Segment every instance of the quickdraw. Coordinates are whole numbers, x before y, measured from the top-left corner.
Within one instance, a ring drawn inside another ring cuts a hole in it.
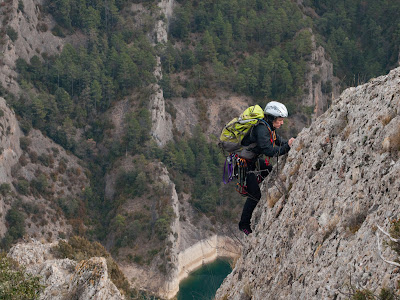
[[[223,180],[224,184],[226,184],[233,180],[236,176],[235,171],[235,154],[229,154],[226,159],[224,165],[223,176]],[[226,175],[227,177],[227,178],[225,177]]]
[[[225,161],[223,175],[223,181],[225,185],[234,179],[238,179],[236,190],[243,196],[247,195],[247,190],[246,179],[248,168],[246,159],[240,157],[236,154],[231,153],[227,157]]]
[[[239,193],[243,196],[247,195],[247,186],[246,181],[248,168],[247,167],[247,160],[239,157],[237,159],[238,177],[238,181],[236,189]]]

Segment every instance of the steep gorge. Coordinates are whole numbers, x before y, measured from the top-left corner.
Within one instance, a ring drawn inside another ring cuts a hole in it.
[[[172,267],[167,277],[161,276],[157,264],[161,260],[155,260],[149,268],[126,262],[122,258],[120,264],[133,285],[157,292],[168,297],[176,293],[179,282],[188,272],[219,255],[233,255],[223,252],[225,244],[236,247],[229,238],[219,236],[205,227],[212,227],[207,217],[195,224],[191,219],[191,208],[187,197],[180,203],[170,176],[165,168],[161,163],[159,180],[169,188],[165,190],[175,214],[171,232],[167,238],[172,245],[168,251]],[[58,53],[68,41],[84,39],[84,36],[62,38],[54,36],[44,25],[52,27],[55,23],[50,15],[42,15],[40,5],[45,2],[24,0],[24,11],[18,10],[18,1],[7,1],[9,9],[10,26],[16,30],[18,38],[15,42],[6,37],[5,50],[0,75],[3,86],[13,93],[18,94],[20,90],[16,81],[15,62],[18,57],[28,60],[34,55],[44,54],[49,55]],[[148,100],[152,121],[152,135],[157,144],[162,147],[172,138],[173,123],[182,135],[191,133],[198,122],[198,109],[195,103],[200,99],[192,98],[173,99],[172,104],[178,112],[175,120],[166,112],[163,91],[158,85],[154,84],[153,93]],[[321,84],[329,80],[334,82],[332,64],[326,59],[323,48],[313,43],[314,50],[306,85],[309,92],[303,102],[305,106],[313,107],[316,115],[320,114],[327,108],[330,95],[322,95]],[[208,103],[206,115],[210,118],[209,134],[217,134],[222,123],[219,117],[226,103],[230,103],[237,115],[249,102],[249,98],[222,93],[215,97],[211,96],[201,100]],[[72,170],[80,169],[78,158],[65,152],[35,129],[31,134],[35,151],[39,154],[50,152],[54,147],[60,151],[62,158],[69,161],[68,167]],[[51,240],[56,239],[60,233],[71,233],[71,228],[63,218],[54,223],[50,217],[44,228],[32,225],[28,233]],[[83,173],[80,178],[81,182],[71,174],[70,178],[62,178],[52,186],[61,196],[77,197],[89,182]],[[155,44],[167,42],[167,24],[174,6],[174,1],[160,1],[159,6],[166,19],[158,20],[151,38]],[[119,121],[114,124],[116,132],[123,131],[123,117],[134,108],[124,99],[113,107],[117,108],[121,104],[121,115]],[[30,162],[27,167],[17,169],[19,175],[23,174],[30,180],[35,179],[35,169],[45,170],[48,177],[51,173],[50,168],[38,167]],[[20,150],[18,144],[20,136],[15,141],[17,154],[7,168],[5,181],[10,183],[15,179],[11,174],[11,167],[17,164]],[[106,177],[106,197],[112,198],[112,176],[121,169],[117,166]],[[0,233],[4,234],[6,230],[4,218],[13,201],[6,204],[1,202],[2,216]],[[122,162],[124,167],[132,167],[132,157],[128,155]],[[155,72],[157,79],[161,78],[161,66],[159,60]],[[143,199],[129,200],[126,206],[134,206]],[[138,5],[132,5],[132,12],[143,9]],[[67,179],[71,181],[71,187],[62,186]],[[36,201],[36,197],[30,196],[29,201]],[[143,271],[150,271],[143,276]],[[332,91],[334,96],[338,89]],[[155,275],[158,280],[153,280]],[[333,88],[337,87],[333,82]],[[52,210],[47,210],[53,214]]]

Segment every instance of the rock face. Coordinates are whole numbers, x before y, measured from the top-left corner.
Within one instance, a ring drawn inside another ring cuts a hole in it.
[[[162,90],[158,84],[153,85],[155,92],[150,98],[150,108],[152,119],[152,125],[151,134],[159,146],[163,147],[168,141],[172,139],[172,123],[171,116],[166,112],[165,105],[165,101]],[[158,61],[156,69],[161,69],[161,63]]]
[[[153,87],[154,92],[150,98],[150,108],[152,120],[152,125],[151,134],[159,146],[163,147],[169,141],[173,139],[172,130],[172,122],[170,114],[166,112],[165,104],[165,100],[163,95],[163,91],[158,84],[154,84]],[[167,34],[170,16],[171,17],[174,4],[174,0],[161,0],[158,4],[162,14],[165,16],[165,20],[163,19],[156,21],[154,30],[155,44],[159,43],[164,44],[168,41],[168,34]],[[157,80],[161,80],[162,78],[161,62],[160,57],[157,57],[157,65],[154,73]]]
[[[302,104],[313,108],[314,117],[318,117],[326,111],[332,100],[339,96],[339,79],[333,75],[333,63],[326,58],[325,49],[321,46],[317,46],[314,35],[312,35],[312,50],[311,59],[308,65],[308,71],[305,80],[305,88],[308,92],[302,99]],[[312,33],[311,28],[310,31]]]
[[[14,79],[17,75],[14,70],[16,58],[22,58],[29,62],[30,58],[35,55],[40,56],[45,53],[51,55],[59,52],[64,43],[62,39],[53,35],[50,29],[56,24],[49,14],[44,15],[42,6],[45,2],[42,0],[14,0],[10,1],[3,1],[4,5],[0,8],[0,21],[4,22],[6,20],[7,26],[13,30],[16,34],[16,38],[5,37],[4,45],[0,46],[3,54],[1,58],[0,71],[0,83],[10,91],[15,94],[19,92],[19,87]]]
[[[11,171],[12,166],[16,164],[22,152],[20,146],[20,138],[22,135],[17,119],[15,117],[14,113],[8,106],[3,98],[0,98],[0,183],[11,183],[12,180]]]
[[[95,257],[79,262],[68,259],[54,259],[50,251],[57,243],[43,244],[37,241],[33,241],[25,244],[16,244],[7,255],[25,267],[27,272],[41,277],[41,283],[46,287],[44,291],[40,296],[41,300],[49,299],[53,300],[58,299],[102,299],[106,300],[111,299],[116,300],[124,298],[114,284],[108,277],[106,260],[102,257]]]
[[[20,145],[20,138],[22,135],[18,122],[13,111],[9,108],[4,99],[0,97],[0,184],[9,184],[10,186],[13,179],[12,174],[12,167],[17,164],[22,152]],[[7,230],[5,222],[6,213],[9,207],[4,201],[4,197],[0,197],[0,237],[3,237]]]
[[[394,266],[383,262],[377,253],[377,224],[387,230],[391,220],[400,216],[400,159],[400,67],[385,76],[378,77],[363,85],[345,90],[328,111],[317,119],[310,128],[304,129],[298,136],[276,181],[271,175],[265,185],[264,194],[253,215],[254,232],[248,238],[240,259],[217,293],[216,299],[345,299],[346,285],[350,283],[356,288],[379,291],[382,286],[393,287],[400,277]],[[383,256],[391,260],[396,258],[390,247],[383,246]]]

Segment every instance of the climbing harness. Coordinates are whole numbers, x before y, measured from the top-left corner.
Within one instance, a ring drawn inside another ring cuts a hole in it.
[[[257,181],[258,183],[262,182],[264,178],[261,173],[260,165],[258,159],[255,163],[255,167],[254,170],[249,168],[249,160],[239,157],[238,154],[230,153],[226,158],[224,165],[223,176],[223,181],[225,185],[235,179],[237,180],[236,189],[241,196],[246,196],[250,197],[247,191],[247,182],[246,182],[248,174],[253,173],[256,175]],[[270,164],[269,163],[269,159],[267,158],[265,159],[266,165]]]
[[[264,179],[261,173],[260,163],[257,158],[255,161],[255,168],[249,168],[250,159],[247,159],[239,156],[241,153],[229,153],[225,160],[223,174],[223,180],[224,184],[226,184],[237,178],[236,190],[243,196],[252,197],[247,191],[247,175],[251,173],[255,174],[257,179],[257,183],[261,183]],[[275,147],[276,136],[275,131],[272,131],[269,125],[263,120],[259,121],[264,123],[269,131],[271,144]],[[270,162],[270,158],[266,156],[265,161],[266,166],[269,166]]]

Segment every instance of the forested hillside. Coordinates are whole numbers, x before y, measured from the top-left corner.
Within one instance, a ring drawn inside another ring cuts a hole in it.
[[[168,97],[192,95],[201,88],[226,89],[261,99],[269,98],[278,99],[302,95],[302,87],[306,70],[306,60],[310,59],[311,47],[311,34],[306,28],[312,27],[312,22],[310,18],[305,18],[296,4],[291,1],[255,1],[237,0],[231,1],[220,0],[216,1],[182,1],[181,6],[177,8],[170,27],[171,42],[167,47],[163,57],[163,71],[170,76],[164,76],[164,86]],[[179,80],[182,75],[191,79],[180,84]]]
[[[159,181],[164,165],[173,179],[180,202],[189,202],[196,223],[204,216],[208,221],[207,230],[216,231],[222,224],[235,229],[242,203],[233,186],[224,186],[221,181],[224,156],[217,146],[216,137],[207,133],[212,123],[206,101],[221,101],[221,95],[232,95],[246,102],[264,105],[272,99],[286,103],[290,115],[310,121],[314,108],[302,106],[302,98],[309,92],[305,86],[311,63],[318,64],[312,54],[316,47],[322,46],[340,82],[338,89],[361,83],[386,72],[398,64],[400,37],[400,2],[385,0],[345,1],[311,0],[297,1],[279,0],[176,0],[171,18],[160,12],[159,1],[119,0],[48,0],[37,6],[41,22],[37,30],[51,33],[65,43],[57,54],[49,54],[36,47],[30,59],[18,58],[15,62],[16,79],[20,89],[20,94],[13,93],[5,86],[0,86],[0,94],[15,111],[24,134],[35,128],[82,160],[90,183],[80,199],[56,198],[54,204],[72,223],[78,218],[83,225],[75,233],[103,243],[111,253],[125,261],[147,267],[157,257],[161,257],[160,272],[166,274],[170,263],[168,252],[162,250],[169,247],[168,236],[174,215],[170,199],[164,195],[168,189]],[[170,120],[176,121],[176,102],[194,99],[198,124],[185,133],[174,123],[174,139],[161,148],[151,136],[152,114],[149,100],[157,89],[157,84],[161,87]],[[4,17],[0,37],[0,47],[23,38],[8,22],[13,0],[1,2],[0,9]],[[158,20],[168,23],[168,42],[158,41],[154,32]],[[115,190],[108,198],[105,194],[106,177],[115,177]],[[331,81],[321,82],[322,93],[330,95],[333,88]],[[114,109],[124,106],[120,125],[115,125]],[[218,117],[231,119],[229,106],[218,113]],[[18,13],[24,15],[24,1],[18,1]],[[154,74],[161,63],[162,76]],[[18,178],[18,182],[29,184],[26,178]],[[311,80],[317,82],[320,75],[315,73]],[[134,212],[125,208],[134,202]],[[54,23],[44,21],[46,16],[51,16]],[[12,233],[14,222],[9,222],[8,229]],[[11,243],[2,241],[3,248],[8,248]],[[137,247],[144,241],[148,242],[148,247]],[[7,185],[2,193],[11,193]],[[131,168],[121,171],[126,164]],[[12,241],[23,236],[19,233]],[[284,135],[290,131],[285,127]]]
[[[364,1],[352,0],[337,1],[321,0],[304,0],[303,5],[311,8],[315,11],[307,11],[313,19],[313,24],[320,34],[322,43],[330,55],[334,64],[337,76],[348,86],[366,82],[371,78],[384,74],[396,67],[399,59],[400,31],[400,3],[396,1],[378,1],[368,0]]]

